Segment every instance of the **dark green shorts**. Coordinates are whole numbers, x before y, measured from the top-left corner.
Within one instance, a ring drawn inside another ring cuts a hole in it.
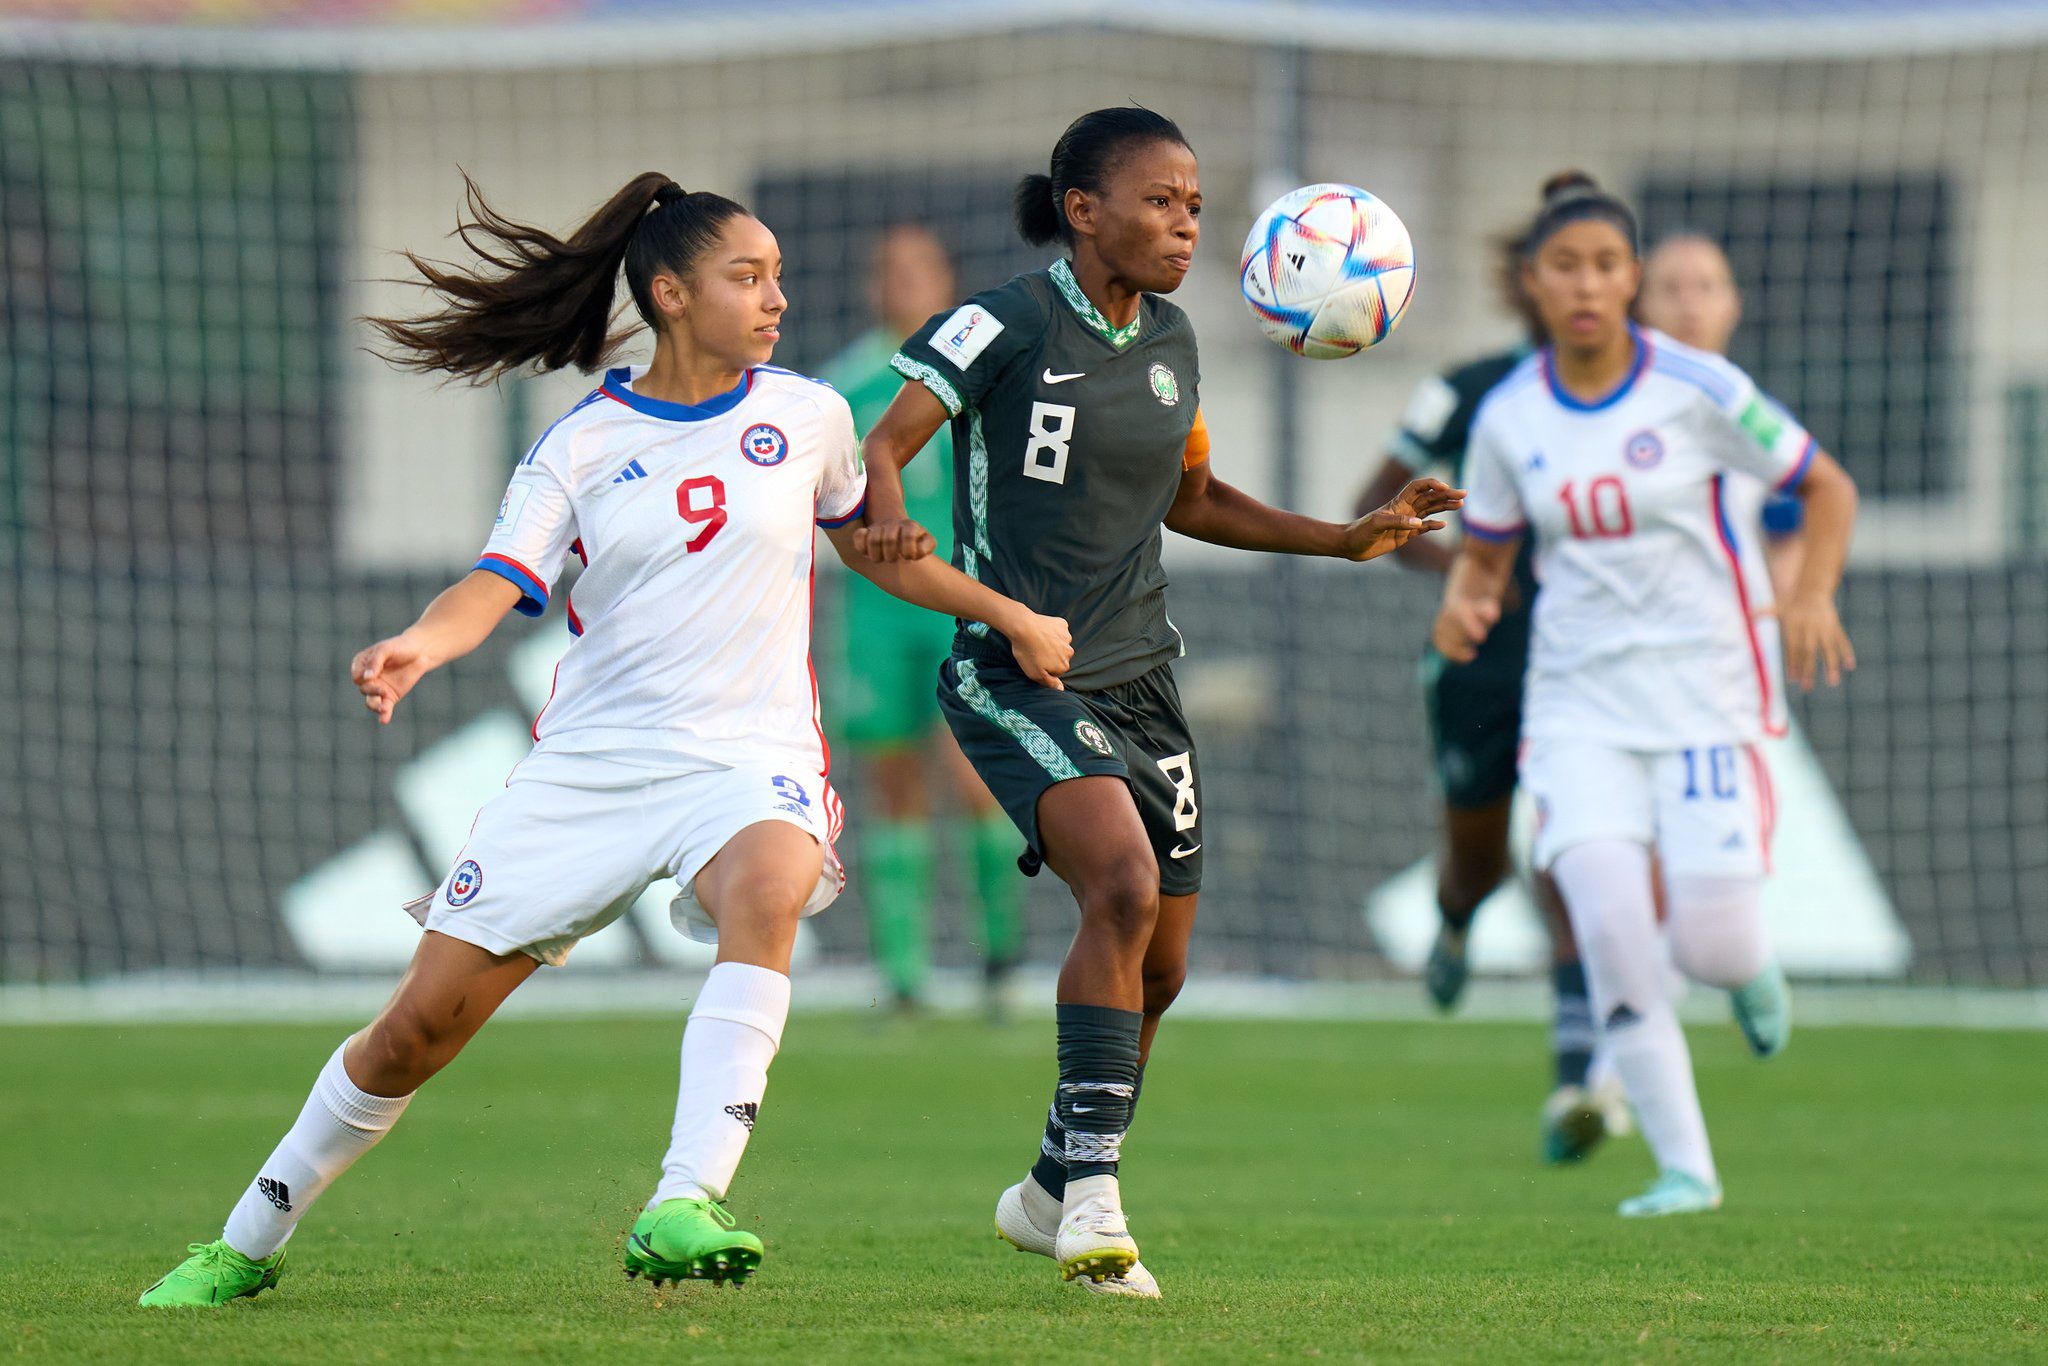
[[[1447,807],[1463,810],[1489,807],[1511,796],[1516,786],[1524,674],[1520,658],[1480,658],[1467,665],[1451,665],[1431,651],[1422,664],[1424,693],[1437,769]]]
[[[1044,791],[1057,782],[1088,775],[1114,775],[1128,782],[1160,868],[1160,889],[1165,895],[1188,895],[1200,890],[1202,863],[1201,798],[1196,754],[1170,667],[1165,664],[1133,681],[1096,691],[1053,690],[1032,682],[1012,665],[952,656],[941,666],[939,689],[940,708],[966,756],[1036,853],[1041,853],[1036,806]]]

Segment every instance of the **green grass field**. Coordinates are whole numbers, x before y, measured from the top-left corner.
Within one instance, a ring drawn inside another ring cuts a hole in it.
[[[1289,1360],[1306,1358],[1809,1360],[1899,1355],[1979,1361],[2048,1358],[2048,1034],[1806,1029],[1778,1063],[1751,1063],[1730,1028],[1694,1030],[1694,1047],[1729,1198],[1718,1215],[1624,1224],[1610,1210],[1651,1174],[1640,1140],[1612,1144],[1581,1169],[1545,1170],[1533,1160],[1545,1041],[1535,1026],[1180,1022],[1164,1032],[1124,1167],[1132,1224],[1169,1297],[1159,1304],[1096,1300],[993,1239],[989,1209],[1031,1155],[1050,1082],[1050,1025],[900,1024],[855,1017],[795,1019],[732,1206],[770,1247],[764,1274],[746,1288],[652,1290],[621,1275],[615,1249],[652,1180],[670,1117],[679,1019],[499,1022],[416,1102],[392,1137],[325,1196],[300,1233],[280,1289],[213,1313],[142,1312],[133,1299],[195,1239],[210,1238],[343,1030],[328,1026],[126,1026],[0,1029],[0,1354],[104,1361],[481,1360]]]

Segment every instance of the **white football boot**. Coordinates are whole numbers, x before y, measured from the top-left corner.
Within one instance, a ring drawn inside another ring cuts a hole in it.
[[[994,1216],[999,1237],[1018,1251],[1056,1259],[1057,1240],[1062,1216],[1062,1204],[1027,1174],[1024,1180],[1006,1189],[999,1199]],[[1146,1298],[1162,1297],[1156,1278],[1139,1262],[1134,1261],[1125,1272],[1098,1280],[1083,1275],[1079,1283],[1092,1294]]]
[[[1117,1275],[1126,1275],[1138,1262],[1138,1251],[1122,1209],[1117,1177],[1104,1174],[1068,1181],[1055,1241],[1054,1256],[1066,1280],[1082,1278],[1098,1282]]]
[[[1619,1075],[1603,1055],[1596,1058],[1590,1073],[1586,1089],[1591,1100],[1602,1111],[1607,1137],[1624,1138],[1635,1134],[1634,1116]]]

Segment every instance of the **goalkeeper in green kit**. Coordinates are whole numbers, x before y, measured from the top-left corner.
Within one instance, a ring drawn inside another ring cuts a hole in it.
[[[828,714],[857,760],[869,815],[860,828],[858,854],[874,954],[900,1009],[915,1009],[926,981],[937,847],[933,808],[953,813],[968,856],[961,862],[979,909],[979,937],[992,1015],[1001,1011],[1005,983],[1020,951],[1023,880],[1016,867],[1016,831],[953,741],[934,700],[934,681],[953,644],[954,622],[893,600],[856,576],[845,575],[842,592],[842,641]],[[849,401],[858,433],[864,435],[902,388],[902,379],[888,364],[900,345],[934,313],[955,303],[954,271],[943,246],[922,227],[900,225],[883,232],[874,254],[868,291],[877,326],[851,344],[823,375]],[[939,536],[938,557],[948,557],[953,489],[951,433],[944,425],[903,475],[908,514]],[[939,770],[945,786],[934,793]]]

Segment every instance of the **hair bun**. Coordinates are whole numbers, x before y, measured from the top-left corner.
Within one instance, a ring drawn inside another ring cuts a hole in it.
[[[1590,191],[1598,194],[1601,188],[1597,180],[1588,173],[1575,169],[1568,169],[1554,174],[1544,181],[1541,191],[1542,200],[1547,205],[1552,201],[1572,193]]]

